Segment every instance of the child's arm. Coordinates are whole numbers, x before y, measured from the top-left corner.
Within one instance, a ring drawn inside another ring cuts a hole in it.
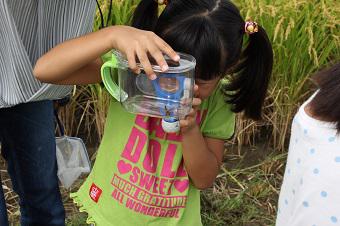
[[[75,39],[69,40],[58,45],[43,56],[37,62],[34,69],[34,75],[43,82],[61,84],[84,84],[95,83],[101,81],[100,74],[101,61],[100,56],[112,49],[117,49],[126,55],[130,67],[133,71],[138,72],[136,64],[136,56],[141,63],[145,71],[153,79],[156,76],[152,70],[147,54],[150,54],[163,69],[164,71],[167,70],[167,65],[164,59],[162,52],[170,56],[174,60],[178,62],[179,58],[173,49],[155,34],[151,32],[141,30],[126,26],[112,26]]]
[[[201,104],[201,100],[197,98],[194,98],[193,103],[193,108],[191,112],[186,116],[185,120],[180,121],[182,140],[183,154],[184,164],[188,174],[196,188],[203,190],[204,189],[211,187],[219,172],[221,164],[222,164],[224,148],[224,142],[223,140],[205,137],[202,134],[199,126],[196,122],[196,110],[195,108]]]
[[[222,140],[204,137],[203,136],[198,125],[194,125],[191,129],[187,131],[182,133],[183,156],[185,167],[192,181],[196,188],[203,190],[212,186],[219,172],[221,164],[222,164],[224,147],[224,141]]]

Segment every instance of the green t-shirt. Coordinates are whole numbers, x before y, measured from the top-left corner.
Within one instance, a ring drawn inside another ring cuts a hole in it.
[[[88,213],[88,223],[94,223],[100,226],[109,226],[113,225],[126,226],[202,226],[200,214],[200,191],[193,186],[183,165],[181,134],[166,134],[161,127],[161,119],[131,114],[124,110],[120,103],[112,101],[109,110],[104,134],[92,172],[78,191],[72,195],[76,203],[81,206],[80,210]],[[204,136],[226,140],[234,134],[235,116],[230,110],[229,106],[225,104],[222,92],[217,88],[211,96],[201,104],[197,114],[197,120]]]

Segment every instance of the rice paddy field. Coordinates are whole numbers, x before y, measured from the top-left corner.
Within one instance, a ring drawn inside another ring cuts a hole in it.
[[[274,225],[277,208],[277,201],[284,170],[291,123],[293,117],[298,107],[315,89],[309,79],[315,71],[340,60],[339,41],[340,2],[335,0],[235,0],[245,18],[250,18],[256,21],[265,28],[272,42],[275,57],[273,74],[264,111],[264,119],[259,122],[254,122],[243,119],[242,115],[238,115],[237,130],[232,140],[227,142],[223,165],[213,188],[203,191],[201,196],[202,212],[202,219],[205,226],[267,226]],[[92,161],[95,161],[96,150],[102,136],[108,105],[109,96],[100,85],[84,86],[76,87],[71,101],[62,111],[61,115],[68,135],[80,136],[86,141]],[[104,21],[110,24],[129,24],[133,10],[138,2],[137,0],[113,0],[111,11],[111,19],[107,19],[110,8],[110,0],[101,0],[100,3]],[[5,168],[5,164],[2,160],[0,164],[4,190],[8,204],[8,210],[11,220],[15,226],[20,214],[17,203],[17,195],[12,192],[10,183]],[[69,198],[70,190],[61,188],[67,214],[67,226],[74,226],[85,225],[86,215],[80,213]],[[101,22],[101,15],[97,12],[94,29],[99,29]],[[81,179],[72,187],[71,191],[76,191],[84,179]]]

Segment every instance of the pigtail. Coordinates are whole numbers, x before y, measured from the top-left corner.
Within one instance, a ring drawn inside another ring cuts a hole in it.
[[[254,33],[249,34],[249,40],[247,46],[242,53],[240,62],[233,71],[234,76],[232,76],[231,81],[227,86],[225,90],[231,91],[228,95],[228,103],[232,104],[234,113],[243,111],[246,117],[256,120],[261,119],[261,112],[272,71],[273,61],[273,53],[271,44],[267,35],[264,29],[258,26],[258,31]]]
[[[158,4],[156,0],[141,0],[133,14],[132,25],[133,27],[145,30],[153,31],[156,25],[158,16]]]
[[[340,100],[340,62],[331,67],[322,70],[318,72],[312,76],[312,80],[317,86],[319,90],[316,95],[310,103],[313,114],[314,115],[320,118],[324,121],[335,123],[337,133],[340,137],[340,104],[339,106]]]

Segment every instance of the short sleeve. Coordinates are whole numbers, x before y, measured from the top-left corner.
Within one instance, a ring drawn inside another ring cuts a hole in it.
[[[59,0],[39,0],[38,3],[37,20],[38,18],[37,25],[38,23],[36,41],[39,48],[39,55],[41,55],[56,45],[65,41],[88,33],[93,30],[93,25],[96,9],[96,5],[95,1],[81,1]]]
[[[207,100],[203,101],[201,107],[201,111],[203,115],[202,117],[201,128],[202,134],[207,137],[225,140],[229,139],[233,136],[235,127],[235,114],[231,110],[231,106],[226,103],[224,95],[221,90],[222,84],[219,84],[214,92]]]

